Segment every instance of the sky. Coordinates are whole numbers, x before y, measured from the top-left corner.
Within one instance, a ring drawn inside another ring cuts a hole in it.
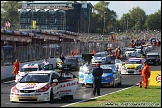
[[[119,19],[123,16],[121,15],[128,13],[130,9],[131,11],[131,9],[136,7],[138,6],[145,11],[146,15],[149,15],[154,13],[160,9],[161,7],[161,1],[107,1],[105,2],[110,2],[109,6],[107,7],[111,10],[114,10],[117,14],[118,15],[118,19]],[[93,5],[94,5],[100,1],[88,1],[86,2],[91,2],[92,4]]]
[[[161,7],[161,1],[107,1],[105,2],[110,2],[109,6],[107,7],[111,10],[114,10],[117,14],[119,20],[122,16],[122,15],[128,13],[130,9],[131,10],[132,8],[136,8],[138,6],[145,11],[146,15],[149,15],[154,13],[158,11]],[[87,1],[88,4],[89,2],[93,5],[97,4],[99,1]],[[45,1],[48,2],[68,2],[66,1]],[[38,1],[41,2],[45,2],[43,1]]]

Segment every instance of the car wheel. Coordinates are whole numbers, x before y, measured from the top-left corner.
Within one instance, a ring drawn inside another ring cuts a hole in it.
[[[154,64],[157,66],[160,64],[157,62]]]
[[[113,80],[113,82],[112,87],[115,88],[116,84],[115,85],[115,80]]]
[[[64,97],[61,97],[62,100],[66,100],[66,97],[62,96]]]
[[[120,75],[120,83],[119,81],[118,85],[121,85],[122,81],[121,77],[122,78]]]
[[[51,89],[50,96],[50,103],[53,103],[54,99],[54,95],[52,90]]]

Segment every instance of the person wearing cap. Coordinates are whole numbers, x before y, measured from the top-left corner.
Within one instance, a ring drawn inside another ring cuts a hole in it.
[[[97,67],[93,68],[92,76],[93,74],[93,86],[94,90],[93,91],[93,95],[95,96],[97,90],[98,97],[100,94],[101,80],[102,74],[103,74],[103,70],[104,69],[100,68],[100,64],[98,63],[96,63],[96,66]]]
[[[144,83],[144,88],[147,89],[148,85],[148,79],[150,76],[150,68],[146,60],[144,63],[144,68],[143,68],[141,73],[142,79],[142,80]]]

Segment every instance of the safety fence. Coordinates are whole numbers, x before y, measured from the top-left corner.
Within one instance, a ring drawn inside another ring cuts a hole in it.
[[[79,52],[79,54],[87,53],[91,53],[95,48],[98,51],[103,51],[110,47],[113,49],[119,46],[122,47],[128,46],[130,42],[130,39],[125,39],[123,40],[119,40],[114,42],[115,41],[103,41],[89,42],[91,41],[85,42],[71,42],[57,43],[40,45],[36,44],[31,46],[21,46],[11,49],[5,50],[1,50],[1,66],[4,66],[11,65],[14,63],[15,59],[18,59],[20,63],[28,62],[32,61],[41,60],[45,58],[57,58],[62,54],[65,56],[69,55],[72,50],[74,52],[77,48]]]

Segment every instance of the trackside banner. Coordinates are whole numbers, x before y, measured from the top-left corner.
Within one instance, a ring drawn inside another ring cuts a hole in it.
[[[161,86],[161,71],[151,71],[150,82],[149,86],[150,85],[155,86]]]

